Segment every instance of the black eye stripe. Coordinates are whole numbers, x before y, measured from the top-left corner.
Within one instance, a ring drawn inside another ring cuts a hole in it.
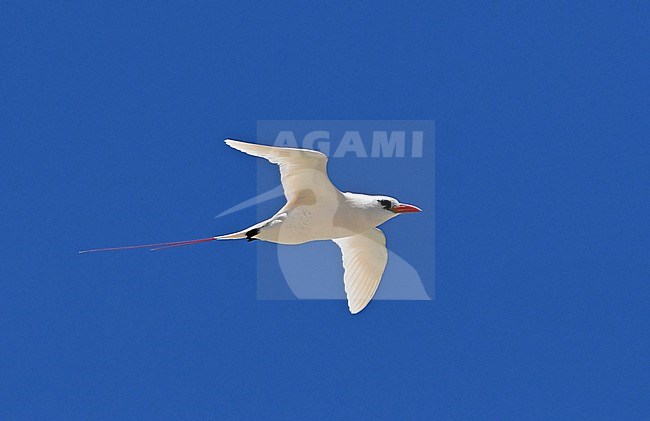
[[[392,206],[392,204],[390,200],[382,199],[384,200],[378,200],[378,201],[386,210],[390,210]]]

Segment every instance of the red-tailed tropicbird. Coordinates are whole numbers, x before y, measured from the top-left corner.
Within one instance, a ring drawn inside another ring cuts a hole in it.
[[[226,138],[225,144],[250,155],[264,158],[280,167],[281,181],[287,203],[272,217],[240,231],[234,233],[201,239],[144,245],[85,250],[79,253],[138,248],[162,249],[219,240],[243,239],[268,241],[281,244],[300,244],[317,240],[332,240],[341,248],[344,272],[344,285],[350,311],[353,315],[365,308],[375,294],[386,265],[388,256],[384,234],[376,227],[402,213],[420,212],[419,207],[401,203],[392,197],[361,194],[339,191],[331,182],[327,174],[327,157],[323,153],[312,150],[254,144]]]

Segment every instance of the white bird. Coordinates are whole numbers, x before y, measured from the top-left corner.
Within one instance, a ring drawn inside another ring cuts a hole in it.
[[[344,271],[344,285],[350,312],[356,314],[365,308],[375,294],[387,263],[388,256],[385,236],[377,226],[402,213],[420,212],[419,207],[401,203],[392,197],[361,194],[339,191],[331,182],[327,174],[327,157],[320,152],[312,150],[254,144],[226,138],[225,144],[250,155],[264,158],[280,167],[281,181],[287,203],[272,217],[235,233],[202,239],[143,245],[86,250],[79,253],[137,248],[149,248],[155,250],[219,240],[244,239],[250,241],[259,240],[282,244],[299,244],[319,240],[332,240],[341,248]]]

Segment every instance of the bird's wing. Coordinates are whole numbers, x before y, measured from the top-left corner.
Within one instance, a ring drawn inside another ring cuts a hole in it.
[[[343,238],[332,239],[341,248],[344,271],[344,283],[349,309],[352,314],[358,313],[370,302],[376,291],[388,260],[388,254],[385,246],[386,240],[381,230],[376,228],[364,233]]]
[[[312,150],[269,146],[249,143],[226,138],[225,143],[234,148],[250,155],[264,158],[280,167],[281,180],[285,195],[288,203],[313,204],[317,201],[332,200],[335,195],[339,194],[338,190],[332,184],[327,174],[327,157],[320,152]]]

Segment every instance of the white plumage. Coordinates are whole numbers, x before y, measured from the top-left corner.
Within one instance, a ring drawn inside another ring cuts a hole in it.
[[[418,207],[399,203],[396,199],[389,197],[340,192],[331,182],[327,174],[327,156],[317,151],[260,145],[227,139],[226,144],[247,154],[264,158],[280,166],[281,179],[287,203],[271,218],[235,233],[215,237],[219,239],[256,239],[283,244],[298,244],[318,240],[333,240],[341,249],[343,261],[345,290],[350,311],[354,315],[364,308],[374,296],[387,263],[386,238],[377,226],[401,213],[421,211]]]

